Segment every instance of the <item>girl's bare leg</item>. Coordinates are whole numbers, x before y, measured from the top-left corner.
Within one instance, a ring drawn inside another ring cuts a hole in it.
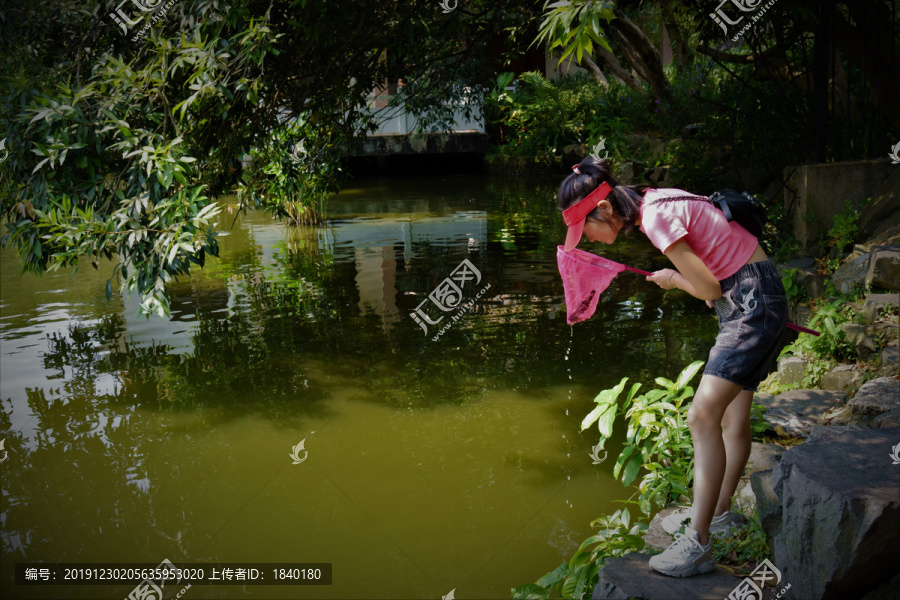
[[[722,421],[727,408],[742,390],[742,386],[715,376],[704,374],[701,380],[689,410],[687,420],[692,436],[694,448],[694,498],[693,505],[695,513],[690,527],[697,532],[700,543],[706,545],[709,541],[709,528],[723,485],[726,468],[726,448],[723,440]]]
[[[726,456],[726,468],[714,514],[720,515],[729,510],[731,505],[731,499],[742,476],[751,452],[751,441],[750,408],[754,392],[747,390],[742,390],[728,406],[722,420],[722,435]]]

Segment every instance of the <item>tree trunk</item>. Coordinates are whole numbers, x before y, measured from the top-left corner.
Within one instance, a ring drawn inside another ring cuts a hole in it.
[[[581,66],[589,71],[592,76],[602,88],[609,88],[609,83],[606,77],[598,65],[593,61],[589,55],[585,54],[582,56]]]
[[[595,46],[597,59],[615,76],[626,85],[640,94],[645,96],[646,92],[639,80],[626,69],[625,69],[614,55],[606,49]]]
[[[611,24],[630,47],[638,64],[636,67],[649,84],[656,99],[668,98],[667,79],[663,70],[662,61],[659,51],[644,32],[617,7],[615,14],[617,18],[612,20]]]
[[[660,3],[664,26],[668,33],[676,66],[680,72],[688,65],[689,59],[688,47],[684,40],[683,34],[677,23],[672,6],[671,0],[662,0]]]

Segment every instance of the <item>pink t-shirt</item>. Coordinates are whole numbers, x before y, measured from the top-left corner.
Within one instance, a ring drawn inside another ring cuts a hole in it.
[[[745,265],[756,249],[758,239],[736,222],[728,222],[722,211],[705,199],[689,200],[676,200],[649,205],[653,200],[678,196],[696,196],[682,190],[670,188],[647,190],[640,208],[641,220],[640,230],[645,233],[654,245],[664,253],[673,244],[683,238],[719,281],[728,278]]]

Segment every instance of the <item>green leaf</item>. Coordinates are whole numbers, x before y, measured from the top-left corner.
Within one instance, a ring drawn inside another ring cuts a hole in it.
[[[682,389],[689,383],[706,362],[703,361],[695,361],[685,368],[678,377],[675,385],[677,389]]]
[[[540,578],[537,582],[537,586],[550,590],[558,583],[564,580],[565,576],[569,573],[568,561],[565,561],[552,571]]]
[[[608,438],[612,436],[614,422],[616,417],[616,405],[612,404],[613,405],[607,405],[605,409],[601,414],[597,421],[599,431],[601,436],[605,438]]]
[[[581,566],[570,573],[563,584],[561,590],[561,594],[563,598],[576,598],[581,599],[580,595],[576,596],[575,591],[581,581],[583,586],[584,573],[588,566]]]
[[[607,408],[605,405],[599,405],[594,408],[583,420],[581,424],[581,429],[582,431],[586,429],[592,425]]]
[[[661,387],[663,387],[669,390],[675,390],[675,383],[663,377],[656,377],[655,382]]]
[[[635,455],[628,461],[622,480],[623,484],[627,486],[630,485],[634,481],[641,466],[641,455]]]

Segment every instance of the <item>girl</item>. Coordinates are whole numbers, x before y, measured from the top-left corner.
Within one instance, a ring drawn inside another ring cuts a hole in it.
[[[692,509],[671,516],[662,523],[669,533],[675,532],[675,541],[661,554],[651,557],[648,564],[655,570],[670,576],[687,577],[715,569],[710,553],[710,536],[733,529],[730,501],[747,462],[751,448],[750,407],[754,391],[766,374],[787,319],[787,302],[781,279],[755,237],[735,222],[729,222],[721,211],[702,197],[679,190],[617,185],[606,162],[587,156],[560,185],[557,201],[569,228],[564,250],[575,248],[584,233],[590,241],[612,244],[621,231],[627,234],[638,228],[676,267],[659,270],[646,278],[664,289],[678,288],[700,299],[717,310],[720,329],[687,416],[694,447],[694,499]],[[683,534],[676,532],[682,520],[691,519]],[[607,194],[603,182],[612,189]]]

